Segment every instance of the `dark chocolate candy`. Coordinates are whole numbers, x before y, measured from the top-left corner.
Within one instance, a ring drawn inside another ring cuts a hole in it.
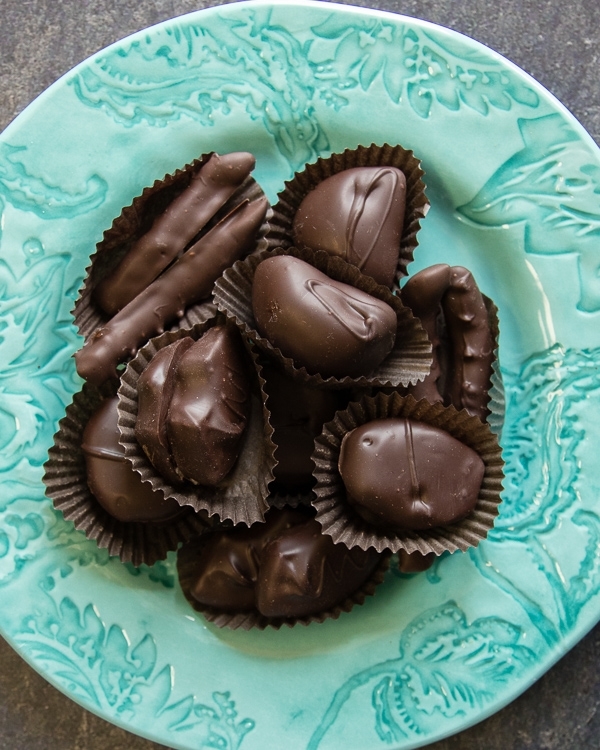
[[[342,441],[339,460],[339,471],[347,491],[347,499],[361,516],[371,524],[401,530],[423,530],[456,522],[467,516],[477,503],[485,468],[484,463],[478,453],[443,430],[420,422],[401,418],[389,418],[369,422],[349,432]]]
[[[426,554],[417,551],[410,553],[402,549],[398,553],[398,564],[400,572],[407,574],[422,572],[430,568],[434,563],[436,556],[433,552]]]
[[[365,375],[377,368],[393,348],[397,325],[396,313],[390,306],[378,299],[352,286],[333,280],[309,264],[292,256],[282,255],[266,259],[257,266],[254,277],[252,295],[252,305],[258,331],[286,356],[292,358],[298,366],[304,366],[310,373],[336,377]]]
[[[186,247],[250,174],[255,165],[255,159],[250,153],[238,152],[221,156],[214,154],[193,176],[188,187],[155,220],[150,230],[138,239],[116,268],[94,289],[94,297],[98,305],[107,315],[112,316],[130,302],[164,270]]]
[[[209,296],[215,281],[221,273],[250,248],[267,211],[268,203],[266,198],[240,204],[196,243],[159,277],[102,327],[95,332],[75,355],[77,370],[81,377],[98,386],[117,374],[117,365],[134,354],[139,346],[153,336],[163,332],[164,328],[182,316],[186,308]]]
[[[334,544],[331,537],[323,534],[319,523],[312,518],[303,523],[284,531],[266,545],[263,551],[256,588],[257,609],[264,616],[274,618],[300,618],[328,611],[342,603],[368,580],[379,563],[380,555],[371,547],[367,552],[357,548],[349,549],[343,544]]]
[[[267,516],[265,523],[257,523],[249,527],[221,528],[215,531],[205,540],[200,540],[202,547],[197,563],[195,581],[190,591],[191,596],[201,604],[227,612],[242,612],[254,610],[256,606],[255,588],[263,549],[269,542],[291,526],[306,521],[306,515],[297,511],[286,509],[281,511],[271,511]]]
[[[138,412],[135,425],[135,436],[151,463],[164,478],[173,484],[179,484],[182,480],[177,471],[171,455],[167,433],[167,415],[174,387],[174,374],[183,355],[194,343],[193,338],[187,337],[174,342],[158,351],[138,379]]]
[[[425,398],[431,402],[443,401],[447,405],[453,404],[457,409],[466,409],[468,413],[485,421],[489,413],[488,406],[492,372],[494,343],[485,302],[470,272],[461,266],[451,267],[445,264],[438,264],[422,270],[409,279],[402,291],[403,302],[410,307],[427,332],[433,345],[433,363],[431,371],[424,381],[410,387],[409,391],[416,399]]]
[[[213,486],[225,479],[237,460],[250,410],[249,381],[246,371],[243,346],[236,329],[221,325],[211,328],[183,354],[174,373],[173,391],[167,414],[167,432],[172,456],[178,475],[197,484]]]
[[[277,464],[274,469],[274,477],[279,489],[289,492],[297,492],[310,487],[313,482],[312,472],[315,468],[311,458],[314,448],[314,440],[321,432],[324,423],[332,420],[336,411],[347,406],[348,398],[344,391],[314,388],[298,382],[274,366],[265,364],[262,368],[262,374],[266,381],[265,388],[268,397],[267,406],[270,413],[270,423],[274,430],[273,441],[277,447],[275,453]]]
[[[126,459],[123,447],[119,444],[118,414],[117,410],[118,398],[115,396],[104,401],[91,417],[83,432],[82,449],[85,456],[88,484],[92,493],[105,510],[112,516],[122,522],[138,522],[163,521],[172,518],[181,513],[182,509],[175,500],[165,498],[161,491],[154,491],[149,483],[144,483]]]
[[[293,224],[294,243],[299,247],[315,250],[324,250],[333,255],[340,256],[380,283],[389,287],[393,283],[397,267],[405,212],[406,182],[404,174],[395,167],[376,166],[352,168],[330,176],[317,185],[303,200],[296,213]]]

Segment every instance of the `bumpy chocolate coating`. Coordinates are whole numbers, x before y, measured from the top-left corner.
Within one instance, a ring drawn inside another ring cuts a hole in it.
[[[493,351],[494,343],[490,327],[488,312],[482,295],[471,273],[461,266],[451,267],[445,264],[438,264],[422,270],[409,279],[402,291],[403,302],[410,307],[429,335],[433,348],[433,366],[425,380],[410,387],[409,391],[416,399],[425,398],[433,403],[441,401],[458,409],[466,409],[468,413],[485,421],[489,413],[488,406],[494,355]]]
[[[380,283],[390,287],[393,283],[398,261],[405,209],[406,191],[406,180],[404,174],[395,167],[376,166],[351,168],[326,178],[307,194],[297,210],[293,224],[293,232],[295,243],[298,247],[324,251],[340,256]]]
[[[225,478],[237,460],[249,413],[249,382],[246,374],[242,344],[236,331],[225,326],[217,326],[210,329],[183,354],[174,373],[174,384],[166,419],[168,440],[173,461],[180,476],[197,484],[214,486]]]
[[[98,386],[117,375],[117,365],[134,354],[139,346],[150,338],[164,331],[165,327],[184,315],[186,308],[208,297],[216,280],[222,272],[239,258],[250,248],[267,211],[268,203],[266,199],[241,203],[179,258],[160,276],[124,307],[102,327],[95,332],[75,355],[77,371],[82,378]]]
[[[253,284],[252,301],[254,315],[259,332],[299,366],[303,366],[311,373],[337,377],[366,375],[378,367],[393,348],[397,325],[396,313],[390,306],[378,299],[352,286],[333,280],[309,264],[292,256],[279,255],[262,261],[256,268]]]
[[[270,423],[274,430],[273,441],[276,446],[275,457],[278,462],[274,469],[274,479],[281,490],[294,492],[308,488],[312,485],[314,465],[311,459],[315,439],[321,432],[324,423],[333,419],[335,412],[347,406],[348,398],[345,392],[334,390],[310,387],[296,381],[274,366],[263,365],[262,374],[266,381],[265,389],[268,396],[267,404],[270,414]]]
[[[135,435],[138,442],[142,447],[149,460],[162,476],[170,482],[177,485],[182,481],[177,471],[171,455],[167,431],[167,415],[174,388],[174,374],[183,355],[194,343],[193,338],[187,337],[174,342],[157,352],[150,363],[138,378],[138,413],[135,426]]]
[[[371,547],[367,552],[357,548],[349,549],[343,544],[334,544],[331,537],[323,534],[319,523],[312,518],[300,525],[295,526],[283,532],[264,547],[256,589],[256,607],[262,615],[268,617],[300,618],[328,611],[345,600],[368,580],[379,562],[381,556]]]
[[[150,230],[137,241],[118,265],[94,290],[95,300],[107,315],[112,316],[132,300],[162,272],[200,231],[249,175],[255,165],[255,159],[250,153],[240,152],[220,156],[214,153],[193,176],[188,187],[155,220]]]
[[[91,417],[83,433],[82,447],[85,457],[89,487],[92,493],[105,510],[119,521],[136,522],[163,521],[174,517],[183,511],[175,500],[165,498],[162,492],[153,490],[150,484],[144,483],[125,458],[124,448],[119,444],[118,415],[118,397],[104,400]]]
[[[296,511],[286,509],[282,511],[269,513],[265,523],[257,523],[248,528],[239,526],[232,528],[215,530],[204,543],[197,562],[196,579],[190,591],[191,596],[200,603],[227,612],[244,612],[254,610],[256,606],[255,584],[258,578],[260,562],[264,548],[269,542],[287,529],[306,520],[306,516]]]
[[[443,430],[420,422],[401,418],[389,418],[369,422],[349,432],[342,441],[339,460],[339,471],[347,491],[347,499],[361,516],[371,524],[396,529],[423,530],[456,522],[467,516],[476,505],[485,469],[484,462],[476,452]]]

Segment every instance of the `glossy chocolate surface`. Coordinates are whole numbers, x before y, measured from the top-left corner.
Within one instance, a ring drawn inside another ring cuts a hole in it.
[[[295,526],[280,534],[264,548],[256,590],[257,609],[265,617],[298,618],[325,612],[342,603],[367,581],[380,561],[380,556],[372,547],[366,552],[358,548],[348,549],[344,544],[334,544],[330,537],[323,534],[319,523],[312,518],[300,525]]]
[[[265,522],[255,524],[250,527],[220,528],[199,542],[202,546],[196,569],[197,578],[190,592],[193,598],[200,603],[224,611],[239,612],[250,611],[256,608],[255,586],[258,578],[260,562],[264,547],[273,539],[293,525],[304,523],[306,515],[296,511],[286,509],[269,513]]]
[[[192,338],[187,337],[174,342],[158,351],[138,379],[138,411],[135,427],[135,435],[151,463],[163,477],[173,484],[179,484],[182,480],[177,471],[171,455],[167,431],[167,415],[174,387],[174,374],[183,355],[195,342]]]
[[[351,168],[328,177],[316,186],[303,200],[296,213],[293,224],[293,234],[295,243],[298,247],[324,251],[340,256],[380,283],[389,287],[393,283],[397,267],[404,219],[406,194],[406,180],[404,174],[394,167],[375,166]]]
[[[400,418],[390,418],[369,422],[351,431],[343,438],[339,460],[339,470],[347,492],[347,500],[363,518],[373,525],[398,529],[423,530],[456,522],[467,516],[477,503],[485,468],[483,461],[475,451],[441,429],[416,421]]]
[[[238,152],[221,156],[214,154],[193,176],[187,188],[155,220],[150,230],[137,241],[118,265],[94,290],[94,297],[98,305],[107,315],[112,316],[130,302],[164,270],[186,247],[250,174],[255,165],[255,159],[250,153]]]
[[[183,354],[174,373],[173,390],[167,414],[167,432],[172,457],[178,474],[184,478],[197,484],[216,485],[226,477],[237,460],[249,414],[249,381],[245,366],[243,345],[236,330],[223,326],[217,326],[210,329]]]
[[[274,469],[274,476],[278,487],[285,491],[296,492],[310,487],[313,482],[312,474],[314,467],[311,457],[314,447],[314,440],[321,432],[324,423],[332,420],[336,411],[346,407],[348,400],[347,394],[338,390],[322,389],[307,386],[294,380],[279,369],[271,365],[263,365],[262,374],[266,381],[265,389],[268,395],[267,406],[270,413],[270,423],[274,429],[273,440],[276,446],[275,457],[278,462]]]
[[[488,312],[482,295],[471,273],[463,267],[438,264],[422,270],[409,279],[402,291],[403,302],[410,307],[427,332],[433,345],[433,363],[431,371],[425,380],[409,388],[415,398],[426,398],[431,402],[443,401],[447,405],[452,404],[458,409],[463,409],[485,421],[489,413],[487,406],[489,399],[488,393],[491,386],[494,342],[490,327]]]
[[[299,366],[304,366],[310,373],[336,377],[365,375],[376,369],[392,349],[395,340],[397,320],[395,311],[384,302],[352,286],[333,280],[309,264],[292,256],[279,255],[262,261],[256,269],[253,284],[252,304],[258,331]]]
[[[107,512],[118,520],[125,522],[138,522],[161,521],[172,518],[183,511],[175,500],[165,499],[162,492],[153,490],[149,483],[144,483],[125,458],[124,448],[119,444],[118,414],[117,410],[118,400],[116,396],[104,401],[91,417],[83,433],[82,447],[85,457],[89,487],[93,495]]]
[[[209,296],[215,281],[224,270],[249,250],[266,213],[268,203],[266,199],[242,203],[208,232],[159,277],[139,294],[107,323],[93,334],[75,356],[78,374],[84,379],[97,385],[117,376],[117,365],[133,355],[141,344],[158,334],[184,314],[186,308]]]

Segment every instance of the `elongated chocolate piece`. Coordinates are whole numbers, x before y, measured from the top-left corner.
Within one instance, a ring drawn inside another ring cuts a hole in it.
[[[432,341],[434,358],[431,371],[424,381],[410,387],[409,392],[416,398],[426,398],[432,403],[442,401],[447,405],[451,404],[485,421],[489,412],[487,408],[491,383],[494,344],[485,303],[471,273],[463,267],[438,264],[422,270],[409,279],[402,291],[402,299],[420,320]]]
[[[341,257],[375,279],[379,283],[390,287],[393,283],[398,262],[405,210],[406,192],[406,179],[402,171],[393,167],[376,166],[351,168],[330,176],[317,185],[303,200],[294,216],[293,229],[295,244],[302,249],[322,250]]]
[[[417,421],[401,418],[389,418],[369,422],[349,432],[342,441],[339,460],[339,471],[347,491],[347,500],[363,518],[373,525],[402,530],[423,530],[454,523],[465,517],[476,506],[485,468],[484,463],[478,453],[443,430]]]
[[[117,410],[118,398],[115,396],[104,401],[91,417],[84,430],[82,444],[87,470],[88,484],[93,495],[110,515],[123,522],[139,522],[162,521],[173,518],[183,510],[175,500],[165,498],[161,491],[154,491],[149,483],[144,483],[126,459],[123,447],[119,444],[118,414]]]
[[[208,296],[216,279],[224,270],[245,253],[253,241],[266,213],[268,202],[266,198],[255,201],[242,203],[205,235],[168,269],[107,323],[95,332],[75,355],[78,372],[82,378],[97,385],[117,375],[116,369],[118,364],[134,354],[140,344],[163,331],[165,327],[183,315],[186,308]]]
[[[354,287],[334,280],[304,261],[288,255],[280,255],[263,260],[256,269],[252,288],[252,305],[258,331],[284,354],[311,373],[337,377],[365,375],[375,369],[393,349],[397,325],[396,313],[390,306],[378,299]]]
[[[284,531],[266,545],[263,551],[256,588],[256,607],[262,615],[268,617],[300,618],[326,611],[343,602],[367,581],[380,561],[380,555],[371,547],[367,552],[357,548],[349,549],[343,544],[334,544],[329,536],[323,534],[319,523],[312,519]]]
[[[176,486],[182,481],[171,456],[167,432],[167,415],[174,389],[174,374],[183,355],[194,343],[193,338],[187,337],[174,342],[157,352],[150,363],[141,374],[138,381],[138,411],[135,427],[135,436],[150,461],[163,477]]]
[[[220,156],[215,154],[194,174],[188,187],[155,220],[150,230],[137,241],[114,270],[98,284],[94,291],[95,300],[102,310],[111,317],[130,302],[160,274],[186,247],[250,174],[255,165],[255,159],[250,153],[238,152]]]
[[[265,523],[257,523],[249,527],[222,528],[213,532],[208,539],[199,541],[203,546],[197,562],[196,579],[190,591],[191,596],[202,605],[213,607],[225,612],[242,612],[254,610],[256,606],[255,588],[264,547],[285,530],[306,520],[306,515],[297,511],[286,509],[268,513]]]
[[[250,410],[249,382],[246,374],[242,343],[236,330],[222,325],[210,329],[183,354],[173,375],[174,383],[166,419],[167,434],[172,458],[178,474],[183,478],[198,484],[214,486],[225,478],[237,460]]]
[[[346,408],[349,398],[347,393],[336,390],[315,388],[298,382],[274,366],[265,364],[262,368],[262,374],[266,381],[265,389],[268,396],[267,407],[270,413],[270,423],[274,430],[273,441],[277,447],[275,453],[277,464],[274,469],[274,477],[279,489],[289,492],[298,492],[312,486],[314,465],[311,458],[314,448],[314,440],[321,432],[324,423],[330,421],[338,409]]]

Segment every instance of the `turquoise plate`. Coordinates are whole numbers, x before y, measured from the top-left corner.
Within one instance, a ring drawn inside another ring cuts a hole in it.
[[[0,629],[13,646],[48,680],[86,708],[131,731],[176,748],[350,750],[418,747],[481,720],[519,695],[594,625],[600,616],[600,536],[598,452],[600,441],[600,208],[600,151],[568,112],[537,83],[496,53],[456,33],[417,20],[358,8],[308,2],[276,3],[257,1],[203,10],[136,34],[88,59],[50,88],[5,131],[0,140],[0,423],[2,490],[0,501]],[[93,247],[122,208],[157,178],[206,151],[252,150],[257,156],[256,176],[272,200],[295,170],[325,153],[385,140],[412,148],[423,160],[432,208],[423,225],[412,271],[437,261],[467,265],[500,310],[502,363],[507,408],[503,441],[507,476],[501,515],[488,540],[467,554],[444,556],[428,573],[410,577],[391,573],[375,598],[336,621],[274,632],[222,632],[206,624],[185,602],[175,578],[174,560],[138,570],[111,559],[54,513],[42,490],[42,466],[63,409],[80,386],[71,355],[80,345],[69,315]]]

